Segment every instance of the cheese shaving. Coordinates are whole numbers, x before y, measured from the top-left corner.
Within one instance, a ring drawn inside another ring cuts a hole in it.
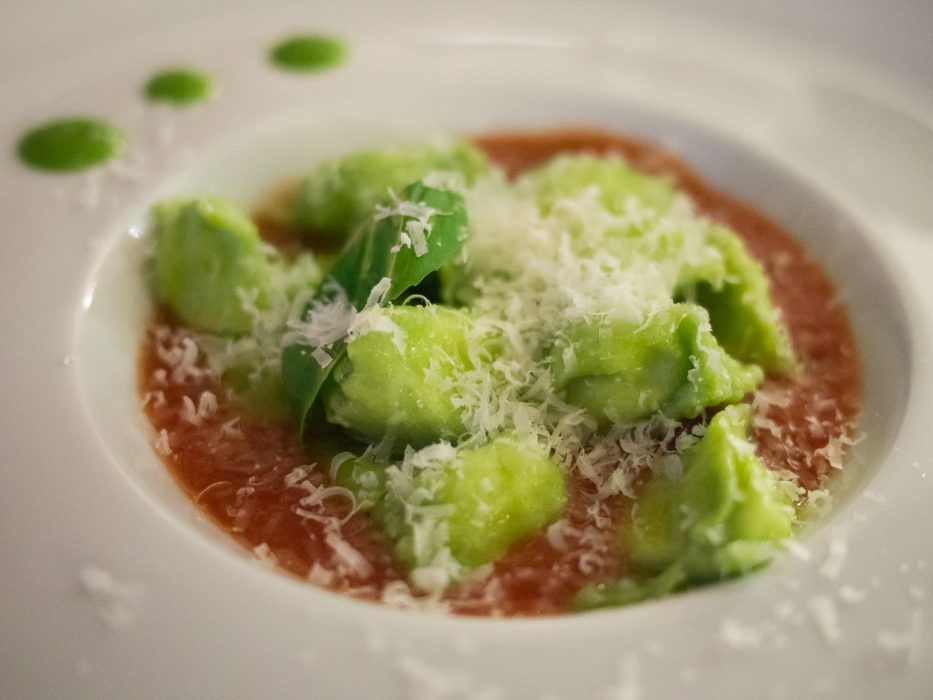
[[[122,581],[118,579],[110,572],[97,566],[88,564],[79,571],[79,580],[84,593],[97,603],[99,613],[104,622],[113,630],[123,629],[133,622],[141,605],[142,588],[141,584]]]

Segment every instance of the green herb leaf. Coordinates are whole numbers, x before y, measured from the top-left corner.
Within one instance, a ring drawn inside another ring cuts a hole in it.
[[[420,282],[430,273],[453,260],[462,247],[466,236],[467,216],[462,196],[454,192],[432,188],[418,181],[405,189],[400,197],[377,209],[371,222],[353,237],[335,261],[328,275],[305,309],[304,319],[308,320],[317,308],[336,300],[343,291],[349,304],[358,311],[373,303],[386,304]],[[306,417],[329,374],[346,352],[346,339],[342,338],[325,346],[317,347],[300,343],[291,344],[284,349],[282,360],[282,375],[293,417],[302,434]],[[372,300],[374,289],[386,278],[392,281],[385,293]],[[324,368],[315,356],[315,351],[324,351],[331,359]]]

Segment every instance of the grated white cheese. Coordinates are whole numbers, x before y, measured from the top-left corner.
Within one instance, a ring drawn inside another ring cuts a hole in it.
[[[847,448],[857,444],[864,439],[864,434],[858,436],[853,438],[843,434],[842,435],[834,436],[829,439],[825,446],[815,451],[814,455],[819,455],[825,457],[827,461],[833,469],[840,470],[843,468],[843,457]]]
[[[393,343],[400,354],[404,355],[407,349],[405,333],[392,319],[389,311],[384,310],[377,306],[369,306],[355,315],[347,330],[347,336],[350,342],[369,333],[384,333],[390,335]]]
[[[616,682],[611,686],[602,688],[597,692],[596,697],[608,700],[640,700],[643,696],[643,683],[641,678],[642,670],[642,662],[637,656],[629,654],[620,658],[617,665],[617,671]]]
[[[133,622],[141,606],[143,589],[139,583],[119,581],[111,572],[89,563],[79,571],[79,580],[84,593],[96,602],[98,611],[104,622],[115,631],[126,627]]]
[[[147,392],[143,395],[140,407],[144,409],[152,403],[153,408],[158,408],[165,405],[165,399],[164,392],[159,390]]]
[[[326,525],[328,529],[328,536],[333,535],[335,544],[339,536],[340,527],[357,511],[356,495],[347,488],[335,485],[327,486],[313,481],[314,470],[315,464],[296,467],[284,477],[284,485],[288,488],[302,489],[307,494],[300,498],[294,512],[302,517],[320,522]],[[325,500],[335,497],[345,499],[350,505],[350,510],[342,519],[328,514],[324,504]],[[347,552],[346,548],[342,548],[342,552]]]
[[[214,492],[228,490],[232,490],[232,482],[227,480],[222,480],[210,484],[201,490],[194,498],[194,503],[199,503],[203,501],[206,496],[210,495]]]
[[[266,564],[274,566],[277,564],[278,560],[268,543],[263,542],[253,548],[253,552],[259,560]]]
[[[322,347],[317,347],[311,352],[312,356],[322,369],[328,367],[333,360],[330,354]]]
[[[438,667],[408,653],[397,656],[396,667],[408,686],[406,697],[416,700],[504,700],[508,697],[501,688],[493,686],[479,686],[467,672],[456,669],[449,670]]]
[[[843,601],[849,604],[856,604],[865,600],[867,596],[867,590],[858,588],[850,584],[844,584],[838,591],[839,598]]]
[[[364,580],[370,577],[373,572],[373,567],[365,557],[338,533],[332,531],[325,534],[325,542],[332,550],[336,556],[338,565]]]
[[[218,403],[216,395],[209,391],[203,391],[199,396],[197,404],[187,395],[182,397],[182,411],[181,416],[182,420],[196,426],[202,425],[205,419],[209,418],[218,409]]]
[[[390,582],[384,586],[381,595],[382,602],[396,608],[412,610],[418,609],[423,610],[448,611],[449,605],[445,602],[440,600],[440,594],[436,593],[426,596],[420,594],[416,597],[411,587],[404,581],[399,580]]]
[[[915,665],[918,660],[922,641],[923,615],[922,610],[918,609],[911,614],[907,630],[895,632],[883,630],[878,633],[878,643],[881,648],[892,655],[901,655],[909,665]]]
[[[286,333],[285,344],[300,342],[312,347],[327,347],[346,337],[356,311],[350,303],[343,288],[332,279],[327,279],[322,289],[328,295],[324,298],[315,300],[306,316],[288,320],[288,327],[290,332]]]
[[[841,573],[848,550],[847,543],[847,531],[841,527],[835,527],[831,530],[827,556],[818,570],[825,577],[829,579],[836,579]]]
[[[286,475],[284,481],[286,488],[289,488],[297,484],[307,478],[309,471],[304,467],[298,466]]]
[[[160,359],[171,368],[170,378],[173,385],[183,384],[190,380],[198,381],[205,376],[206,370],[199,365],[199,349],[193,338],[180,331],[172,331],[166,327],[161,327],[156,330],[156,352]]]
[[[423,591],[432,592],[439,592],[445,590],[451,581],[451,574],[444,566],[426,566],[413,569],[410,575],[411,581],[416,588]]]
[[[197,414],[197,409],[192,399],[185,394],[182,398],[182,405],[181,420],[196,426],[200,426],[202,422],[200,418]]]
[[[158,436],[154,442],[153,445],[157,453],[162,456],[167,456],[172,454],[173,452],[171,447],[169,435],[167,429],[164,428],[159,431]]]
[[[804,562],[809,561],[812,557],[812,552],[807,546],[793,539],[786,539],[783,543],[784,548],[793,556],[797,559]]]
[[[406,222],[404,230],[400,236],[400,242],[393,252],[397,252],[399,246],[410,247],[418,258],[428,253],[428,237],[432,228],[431,217],[441,212],[425,204],[400,199],[390,187],[388,191],[389,199],[389,205],[377,205],[375,211],[374,218],[376,222],[395,216],[409,217],[412,219]]]
[[[388,277],[384,277],[371,289],[364,308],[370,308],[384,304],[392,284],[392,279]]]
[[[720,622],[719,633],[720,639],[728,646],[735,649],[756,649],[762,646],[762,634],[761,630],[755,627],[741,624],[736,620],[732,618],[725,618]]]
[[[571,544],[567,537],[579,538],[580,531],[572,526],[566,519],[561,519],[551,524],[547,529],[547,538],[551,546],[556,550],[565,551],[571,549]]]
[[[358,310],[351,305],[344,289],[332,279],[325,281],[326,296],[315,301],[306,315],[292,315],[285,323],[287,329],[279,344],[279,351],[286,345],[297,343],[311,347],[313,357],[322,368],[327,367],[333,359],[327,348],[344,339],[350,344],[354,339],[372,332],[389,333],[400,353],[405,353],[405,337],[403,332],[391,319],[390,314],[381,308],[391,287],[391,279],[385,276],[371,289],[364,307]]]
[[[336,573],[323,566],[318,562],[314,562],[306,578],[311,583],[323,587],[327,587],[333,584],[336,579]]]
[[[887,498],[881,493],[870,489],[866,489],[862,494],[865,499],[881,504],[885,504],[887,502]]]
[[[833,598],[828,595],[817,595],[807,600],[807,606],[813,619],[822,635],[827,641],[834,644],[839,642],[843,636],[836,607]]]
[[[203,391],[199,397],[196,416],[202,420],[208,418],[215,413],[218,407],[218,403],[216,395],[210,391]]]
[[[220,432],[222,436],[233,438],[243,438],[243,433],[237,426],[241,418],[238,416],[235,417],[222,423],[220,427]]]

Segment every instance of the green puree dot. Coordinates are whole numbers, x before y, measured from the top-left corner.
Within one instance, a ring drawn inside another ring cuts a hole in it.
[[[342,62],[346,55],[345,45],[340,41],[331,37],[316,35],[300,35],[288,38],[277,44],[270,51],[270,60],[279,67],[286,70],[309,72],[321,70],[336,66]]]
[[[17,146],[17,154],[28,165],[38,169],[56,171],[73,171],[82,170],[105,162],[121,154],[126,146],[126,138],[119,128],[107,122],[91,118],[69,118],[49,122],[34,129],[23,136]]]
[[[151,101],[165,102],[177,106],[182,106],[205,100],[212,96],[215,91],[215,84],[213,78],[207,74],[185,69],[172,69],[160,72],[151,77],[144,87],[145,94]]]

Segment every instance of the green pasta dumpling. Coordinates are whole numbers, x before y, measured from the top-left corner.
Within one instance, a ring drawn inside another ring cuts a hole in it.
[[[571,155],[556,157],[524,176],[523,182],[534,189],[543,212],[548,214],[559,200],[576,200],[586,190],[593,188],[597,192],[599,201],[610,213],[618,215],[626,211],[628,200],[635,200],[639,206],[662,211],[670,206],[675,196],[674,186],[668,178],[650,175],[634,169],[618,156]]]
[[[264,293],[269,283],[270,267],[255,225],[243,212],[224,199],[204,196],[193,200],[162,202],[154,207],[155,263],[155,281],[159,298],[193,329],[204,332],[235,335],[249,333],[253,318],[244,304],[244,298],[251,298],[255,304],[262,306]]]
[[[314,254],[307,252],[288,258],[262,245],[255,229],[241,212],[228,203],[215,198],[201,198],[187,202],[166,201],[156,206],[156,283],[163,301],[188,325],[201,333],[197,341],[209,364],[233,393],[239,406],[251,416],[264,420],[284,420],[288,415],[279,362],[281,337],[285,330],[292,302],[300,294],[320,283],[321,271]]]
[[[321,164],[300,183],[294,210],[294,217],[297,224],[313,229],[316,233],[340,237],[345,235],[372,214],[375,206],[387,200],[390,188],[398,194],[408,185],[436,172],[459,174],[468,184],[487,171],[488,164],[482,152],[464,141],[446,147],[418,144],[393,149],[365,151]]]
[[[508,437],[499,437],[483,447],[461,452],[456,462],[446,473],[437,498],[438,502],[453,506],[449,519],[450,546],[453,556],[465,566],[475,566],[492,561],[503,555],[512,543],[539,530],[558,516],[567,500],[562,471],[549,457],[547,451],[535,444]]]
[[[730,230],[695,217],[686,199],[674,206],[677,194],[669,179],[636,171],[619,158],[577,155],[558,157],[525,176],[524,183],[532,188],[543,215],[552,215],[560,202],[567,202],[568,210],[560,213],[577,243],[606,251],[629,266],[652,265],[669,284],[673,296],[699,304],[708,310],[713,330],[720,344],[736,359],[761,366],[765,371],[788,372],[797,365],[786,331],[770,299],[768,280],[760,263],[751,256],[740,238]],[[580,196],[592,189],[599,207],[618,219],[587,219],[593,212],[581,205]]]
[[[623,542],[630,554],[635,577],[611,585],[584,589],[578,598],[578,606],[583,608],[628,604],[696,585],[744,574],[767,563],[792,532],[795,516],[792,498],[757,456],[747,436],[751,413],[748,405],[731,405],[714,416],[702,438],[681,455],[681,474],[657,473],[644,488],[633,507],[630,519],[623,529]]]
[[[691,267],[684,269],[681,275],[679,295],[708,309],[714,334],[721,345],[732,355],[742,361],[757,364],[767,371],[786,372],[796,369],[796,361],[786,330],[770,298],[770,284],[761,264],[750,255],[741,239],[734,233],[720,226],[711,226],[705,238],[707,244],[721,255],[721,264],[717,266]]]
[[[322,391],[328,421],[340,425],[365,438],[378,441],[389,433],[401,444],[420,446],[445,438],[457,438],[464,430],[461,413],[452,400],[452,391],[460,374],[472,368],[468,350],[468,334],[472,324],[464,313],[438,306],[402,306],[369,310],[368,331],[360,334],[348,343],[346,355],[334,369],[331,379]]]
[[[773,556],[777,545],[791,535],[794,516],[793,505],[775,477],[759,459],[747,437],[751,409],[746,405],[735,405],[726,408],[714,417],[702,439],[682,455],[683,477],[657,476],[647,485],[634,506],[630,525],[623,534],[634,564],[643,573],[658,573],[677,561],[691,582],[714,580],[744,573],[763,564]]]
[[[558,389],[562,390],[568,402],[585,409],[602,424],[627,424],[643,419],[659,410],[671,419],[696,417],[705,407],[738,401],[756,388],[763,378],[761,369],[754,365],[744,365],[733,358],[720,347],[711,329],[707,313],[703,308],[688,304],[673,304],[656,312],[643,322],[596,320],[571,325],[551,351],[552,371]]]
[[[397,557],[411,570],[435,567],[447,568],[448,573],[462,567],[471,568],[497,560],[517,541],[534,533],[557,518],[566,504],[567,494],[562,470],[549,456],[547,449],[532,441],[520,439],[512,435],[501,435],[479,448],[456,450],[448,445],[436,445],[425,449],[440,456],[426,466],[407,471],[396,465],[387,465],[369,456],[343,461],[337,472],[337,483],[353,490],[362,506],[372,509],[373,518],[394,543]]]

